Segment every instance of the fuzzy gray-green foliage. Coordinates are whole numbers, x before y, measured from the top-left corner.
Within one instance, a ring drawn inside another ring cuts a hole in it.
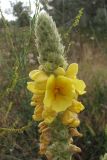
[[[56,117],[58,118],[51,124],[51,128],[52,144],[49,145],[48,150],[49,151],[52,153],[53,157],[52,159],[55,160],[70,160],[71,158],[71,152],[69,151],[69,147],[68,143],[70,138],[68,130],[68,127],[63,125],[61,122],[60,117]]]
[[[40,64],[42,65],[44,70],[47,72],[52,72],[59,66],[63,67],[65,68],[67,63],[64,57],[64,46],[62,45],[60,35],[59,35],[57,30],[56,25],[53,21],[52,17],[51,17],[45,12],[40,12],[37,18],[35,27],[36,41],[37,48],[39,55],[38,59]]]

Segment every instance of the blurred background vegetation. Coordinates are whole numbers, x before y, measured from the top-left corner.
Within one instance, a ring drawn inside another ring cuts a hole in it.
[[[75,62],[79,63],[79,77],[85,81],[87,86],[87,94],[81,99],[86,107],[85,111],[80,115],[81,123],[79,130],[85,135],[80,139],[75,139],[75,143],[82,148],[83,153],[74,155],[74,160],[99,160],[103,159],[106,160],[107,156],[103,158],[103,154],[107,153],[107,44],[107,1],[105,0],[52,0],[51,1],[41,0],[44,8],[54,19],[61,35],[69,63]],[[38,154],[38,147],[39,149],[38,140],[39,137],[37,127],[38,123],[32,121],[32,117],[33,109],[30,105],[31,94],[26,90],[26,83],[28,80],[28,72],[38,67],[37,55],[38,56],[35,44],[34,25],[34,18],[31,17],[31,13],[28,6],[23,6],[22,2],[18,1],[17,3],[11,3],[13,10],[13,14],[17,19],[14,21],[7,21],[3,15],[2,10],[0,10],[1,15],[0,24],[0,160],[45,160],[45,157],[40,157]]]

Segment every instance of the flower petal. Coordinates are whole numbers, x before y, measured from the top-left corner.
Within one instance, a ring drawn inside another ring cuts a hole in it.
[[[76,119],[72,119],[74,120],[70,123],[69,122],[69,126],[75,128],[79,126],[80,125],[80,121],[77,117]]]
[[[43,110],[43,106],[37,105],[34,111],[34,115],[31,117],[36,121],[44,120],[43,119],[42,114]]]
[[[85,90],[86,86],[83,80],[81,80],[75,79],[74,81],[74,85],[76,90],[79,94],[80,95],[84,94],[85,93],[87,92]]]
[[[57,75],[65,75],[65,70],[61,67],[59,67],[53,72]]]
[[[29,73],[29,77],[33,80],[36,80],[34,81],[41,83],[39,82],[47,81],[48,77],[45,72],[38,70],[34,70]]]
[[[44,122],[48,124],[53,122],[53,121],[55,118],[57,114],[56,112],[50,109],[45,109],[43,112],[42,117],[43,115],[44,121]]]
[[[68,125],[72,127],[77,127],[80,123],[80,122],[76,113],[72,112],[68,110],[67,110],[63,113],[62,118],[62,122],[64,125]]]
[[[52,103],[52,109],[56,111],[56,112],[60,112],[65,110],[72,104],[72,100],[75,96],[76,94],[73,87],[72,82],[69,78],[62,76],[58,76],[56,79],[56,87],[59,87],[60,91],[60,93],[55,95],[54,98],[54,99]]]
[[[70,64],[66,72],[66,76],[70,78],[75,78],[78,72],[78,64],[77,63],[73,63],[71,64]]]
[[[35,93],[31,99],[33,103],[34,101],[35,105],[39,105],[37,104],[42,105],[43,105],[44,94],[39,95],[35,95]]]
[[[59,95],[53,100],[52,105],[52,109],[58,113],[59,112],[65,111],[70,105],[72,102],[71,103],[72,97],[71,95],[70,97],[62,96]]]
[[[32,70],[29,74],[30,79],[35,80],[35,75],[40,71],[38,70]]]
[[[38,85],[34,82],[27,82],[27,89],[33,93],[36,94],[42,94],[46,91],[43,89],[38,88]]]
[[[68,109],[72,112],[78,113],[84,109],[84,107],[81,102],[78,101],[74,99],[72,102],[72,104]]]
[[[54,97],[54,93],[55,81],[55,76],[53,75],[51,75],[48,79],[46,87],[46,90],[44,100],[44,106],[46,107],[50,107],[53,101]]]

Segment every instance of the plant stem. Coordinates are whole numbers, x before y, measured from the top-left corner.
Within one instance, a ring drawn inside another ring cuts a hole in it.
[[[69,160],[69,159],[71,160],[71,154],[69,150],[69,147],[68,142],[70,138],[69,135],[68,131],[68,127],[63,125],[60,120],[59,117],[51,124],[51,130],[52,140],[52,144],[49,145],[48,150],[48,151],[52,153],[53,157],[53,159],[51,160]]]

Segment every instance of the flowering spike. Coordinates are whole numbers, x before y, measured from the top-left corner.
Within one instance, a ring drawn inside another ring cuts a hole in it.
[[[80,125],[80,121],[78,115],[84,108],[83,104],[78,101],[78,96],[83,94],[86,92],[85,89],[86,86],[83,80],[79,80],[77,77],[78,69],[78,64],[75,63],[71,64],[66,68],[67,63],[64,57],[64,47],[61,43],[61,40],[59,35],[55,24],[50,16],[46,13],[39,13],[37,18],[35,30],[36,36],[36,42],[39,55],[38,59],[40,64],[39,68],[30,72],[29,76],[32,81],[27,83],[27,89],[34,94],[31,100],[31,105],[34,106],[34,113],[32,117],[34,121],[40,121],[39,125],[40,141],[40,148],[39,152],[41,155],[45,154],[49,160],[54,160],[58,159],[63,160],[69,160],[72,154],[81,152],[80,148],[73,144],[73,137],[81,137],[82,135],[76,128]]]
[[[36,37],[36,42],[37,48],[39,55],[38,59],[40,64],[42,65],[44,70],[49,73],[54,71],[54,70],[60,66],[65,68],[67,64],[65,59],[64,56],[64,46],[62,45],[60,35],[59,35],[57,30],[56,25],[50,16],[45,12],[46,13],[43,12],[39,13],[36,23],[35,31]]]

